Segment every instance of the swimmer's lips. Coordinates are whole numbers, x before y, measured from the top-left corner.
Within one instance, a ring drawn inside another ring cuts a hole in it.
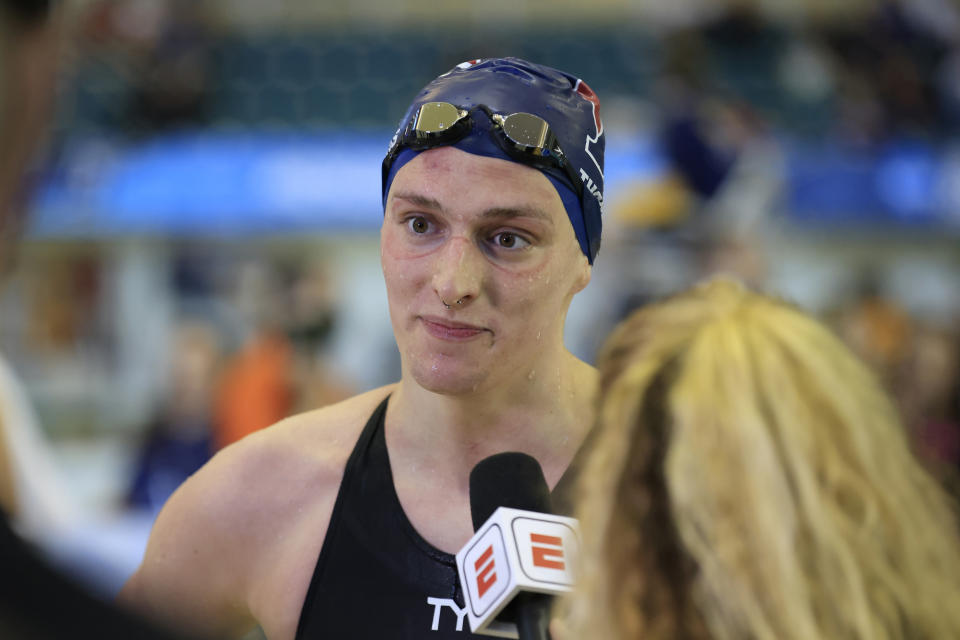
[[[463,323],[454,322],[447,319],[433,316],[420,316],[425,329],[430,335],[439,339],[451,341],[467,341],[474,338],[487,331],[485,328]]]

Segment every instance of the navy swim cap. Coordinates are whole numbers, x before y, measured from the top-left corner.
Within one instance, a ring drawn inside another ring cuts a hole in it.
[[[603,187],[603,160],[605,142],[597,95],[581,80],[564,72],[517,58],[494,58],[465,62],[430,82],[415,98],[401,121],[384,164],[382,194],[384,207],[394,177],[400,168],[420,152],[409,148],[395,149],[398,138],[421,106],[429,102],[446,102],[467,110],[480,104],[497,114],[531,113],[545,120],[556,137],[564,155],[582,182],[583,199],[577,195],[580,185],[572,184],[567,174],[562,170],[540,169],[557,189],[573,227],[581,249],[592,264],[600,246]],[[473,127],[468,135],[451,145],[470,153],[516,161],[490,136],[491,122],[482,112],[472,118]]]

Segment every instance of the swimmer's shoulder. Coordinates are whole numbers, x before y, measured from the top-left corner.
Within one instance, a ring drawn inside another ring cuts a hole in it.
[[[239,442],[237,456],[244,459],[243,464],[272,467],[277,461],[274,456],[295,460],[302,458],[315,464],[341,471],[364,427],[377,407],[394,389],[397,385],[388,385],[352,397],[331,405],[292,416]]]
[[[299,499],[313,501],[326,489],[337,490],[345,465],[365,425],[376,408],[393,390],[394,385],[388,385],[347,399],[332,405],[292,416],[268,428],[254,433],[220,452],[211,462],[211,475],[224,476],[213,480],[245,503],[258,496],[269,502],[279,489],[294,503]]]
[[[158,617],[177,616],[199,631],[218,634],[242,631],[249,621],[261,619],[266,612],[256,611],[263,582],[272,582],[276,567],[297,564],[302,558],[279,558],[292,546],[282,542],[306,528],[322,542],[347,460],[368,418],[394,387],[388,386],[355,396],[334,405],[293,416],[224,448],[177,490],[157,517],[142,564],[120,597]]]

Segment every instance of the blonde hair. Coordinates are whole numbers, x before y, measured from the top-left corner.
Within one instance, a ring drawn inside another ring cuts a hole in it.
[[[788,304],[756,294],[729,280],[712,280],[671,299],[637,312],[616,329],[602,352],[598,436],[580,480],[579,511],[584,544],[578,588],[564,606],[569,638],[664,639],[698,638],[762,640],[960,638],[960,554],[955,517],[949,498],[912,455],[896,412],[872,374],[825,327]]]

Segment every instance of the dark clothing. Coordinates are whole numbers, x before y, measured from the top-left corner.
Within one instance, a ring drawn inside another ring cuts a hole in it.
[[[305,601],[296,636],[297,640],[317,640],[322,638],[365,639],[459,639],[476,636],[470,633],[457,573],[455,557],[435,548],[420,536],[406,517],[395,490],[384,433],[384,421],[388,398],[373,412],[347,463],[326,536]]]
[[[80,586],[53,569],[39,553],[15,534],[8,525],[5,515],[0,511],[0,638],[7,640],[55,640],[63,638],[109,640],[187,640],[186,636],[162,629],[113,604],[105,602],[87,592]]]
[[[701,125],[692,114],[682,114],[668,119],[662,138],[662,144],[665,154],[693,192],[703,198],[712,198],[723,184],[732,169],[735,158],[723,152],[710,142],[701,130]]]
[[[156,515],[179,486],[206,463],[214,453],[211,435],[211,426],[205,422],[187,425],[175,425],[160,420],[149,429],[149,436],[141,452],[127,502],[135,507],[145,509]]]

